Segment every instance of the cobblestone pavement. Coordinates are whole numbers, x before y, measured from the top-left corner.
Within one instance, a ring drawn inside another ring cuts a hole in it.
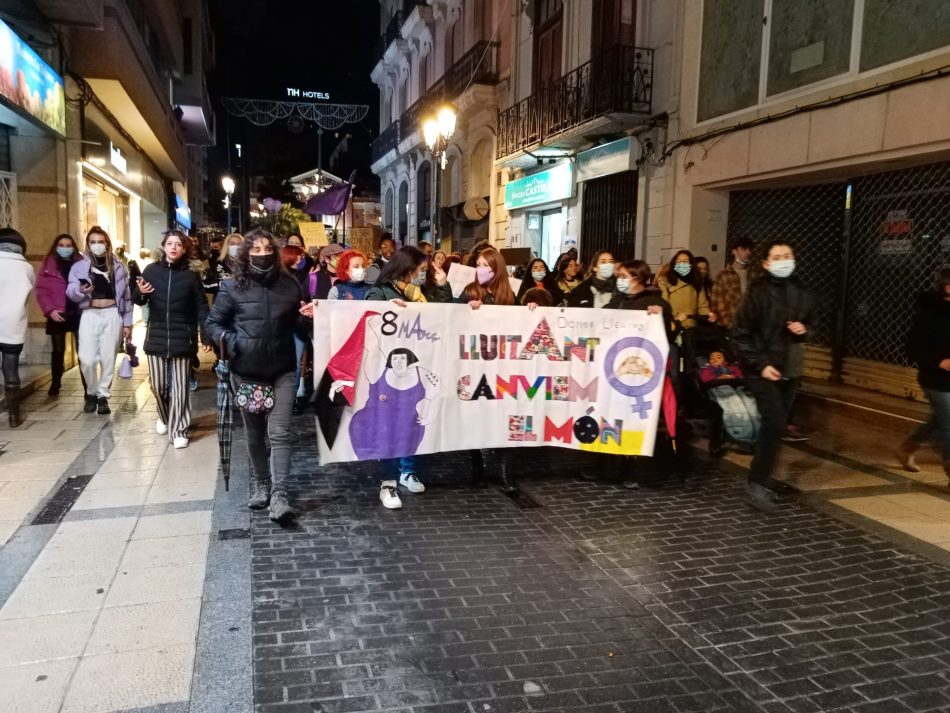
[[[419,471],[429,490],[423,495],[404,494],[402,511],[384,511],[377,499],[379,475],[375,464],[317,468],[311,419],[299,419],[292,489],[301,513],[298,526],[283,530],[261,515],[251,516],[254,692],[257,713],[375,711],[426,713],[544,711],[630,712],[699,711],[855,711],[859,712],[950,711],[950,570],[789,499],[782,513],[771,517],[746,508],[733,465],[696,460],[686,481],[657,476],[671,465],[663,459],[639,467],[647,484],[631,492],[610,481],[611,461],[550,450],[525,450],[518,454],[524,498],[512,499],[495,490],[468,487],[468,458],[454,454],[421,459]]]

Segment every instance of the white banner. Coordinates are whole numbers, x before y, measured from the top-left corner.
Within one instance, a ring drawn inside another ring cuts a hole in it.
[[[314,340],[317,428],[322,464],[389,458],[456,450],[532,446],[553,446],[607,454],[652,455],[660,411],[668,345],[661,316],[643,311],[483,306],[479,311],[457,304],[421,304],[399,307],[391,302],[319,301],[314,312]]]

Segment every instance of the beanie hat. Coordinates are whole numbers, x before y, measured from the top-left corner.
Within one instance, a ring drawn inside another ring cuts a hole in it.
[[[20,233],[11,227],[6,227],[4,228],[0,228],[0,245],[7,244],[19,247],[21,253],[25,253],[26,249],[26,241]]]

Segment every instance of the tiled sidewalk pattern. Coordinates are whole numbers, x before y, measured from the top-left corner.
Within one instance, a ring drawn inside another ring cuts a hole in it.
[[[0,438],[15,447],[0,455],[0,468],[13,483],[38,483],[30,501],[6,512],[17,515],[32,508],[94,434],[108,433],[90,483],[0,610],[0,684],[4,702],[0,709],[17,713],[86,713],[135,709],[179,703],[187,705],[190,695],[205,573],[217,463],[217,441],[208,430],[185,451],[176,451],[154,432],[156,413],[141,368],[134,384],[116,379],[112,417],[71,413],[81,409],[81,396],[61,395],[48,411],[34,410],[48,398],[35,394],[25,408],[26,428],[0,431]],[[78,375],[70,373],[70,394],[78,390]],[[24,479],[35,475],[52,476],[36,482]],[[46,412],[60,419],[36,417]],[[30,437],[44,434],[51,442]],[[205,402],[214,395],[198,394]]]

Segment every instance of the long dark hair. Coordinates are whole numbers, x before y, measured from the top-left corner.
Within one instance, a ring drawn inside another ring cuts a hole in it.
[[[699,273],[695,266],[695,258],[689,250],[681,249],[676,251],[666,266],[663,274],[668,283],[672,286],[677,284],[681,281],[692,286],[698,292],[703,290],[702,279]],[[691,268],[688,278],[683,278],[675,271],[675,265],[678,257],[682,255],[688,256]]]
[[[235,282],[239,288],[244,289],[247,285],[252,273],[250,266],[250,252],[256,240],[263,239],[270,243],[275,257],[275,270],[278,274],[286,271],[280,259],[280,248],[274,236],[262,228],[255,228],[244,235],[244,244],[242,252],[235,260],[234,275]]]
[[[403,281],[417,269],[419,265],[427,260],[427,256],[420,250],[414,246],[404,246],[395,252],[392,257],[383,267],[375,284],[383,285],[390,282]]]
[[[53,241],[46,255],[46,257],[57,255],[56,251],[58,244],[61,240],[69,240],[74,248],[74,252],[71,261],[75,262],[81,259],[80,251],[74,238],[69,234],[64,233],[57,236]]]

